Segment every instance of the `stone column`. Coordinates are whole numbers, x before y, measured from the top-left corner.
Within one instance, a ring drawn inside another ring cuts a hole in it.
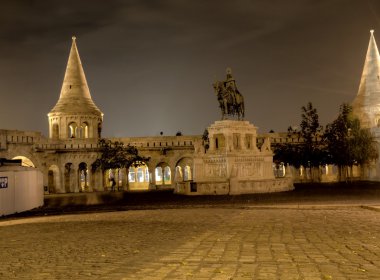
[[[214,151],[215,149],[215,140],[213,136],[209,136],[209,151]]]
[[[149,189],[156,189],[157,187],[155,183],[155,168],[153,168],[153,172],[151,167],[146,167],[148,168],[149,178]]]
[[[43,176],[43,181],[44,193],[47,194],[49,193],[49,169],[48,167],[44,167],[42,172]],[[54,174],[53,176],[56,174],[52,173]],[[46,191],[45,189],[46,187]]]
[[[56,178],[54,178],[56,186],[55,185],[56,193],[65,193],[64,182],[64,172],[65,168],[64,166],[62,167],[58,167],[58,169],[57,174],[55,174],[53,175],[58,177]]]
[[[230,152],[233,151],[233,135],[229,133],[228,134],[224,134],[225,140],[225,144],[226,152]]]
[[[73,192],[79,192],[79,172],[77,167],[72,164],[70,170],[70,190]]]
[[[154,185],[154,188],[157,188],[156,180],[155,171],[155,167],[151,173],[150,171],[150,175],[151,179],[150,177],[151,181],[150,183],[153,187]]]
[[[91,172],[88,169],[84,172],[86,172],[86,190],[90,192],[93,192],[93,188]]]
[[[94,182],[93,187],[96,191],[102,191],[104,190],[103,181],[102,171],[103,170],[99,169],[94,172],[92,177],[93,179],[92,181]]]

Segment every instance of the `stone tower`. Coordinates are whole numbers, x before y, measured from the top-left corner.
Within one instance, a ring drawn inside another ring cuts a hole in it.
[[[365,61],[361,79],[358,93],[352,104],[354,113],[359,119],[363,127],[368,128],[375,128],[380,127],[380,58],[374,35],[374,30],[370,30],[370,39]]]
[[[59,99],[57,103],[48,115],[49,123],[49,138],[53,140],[65,140],[74,138],[85,139],[96,139],[101,137],[101,131],[103,118],[103,114],[94,103],[91,97],[78,51],[76,44],[76,38],[72,37],[72,44],[65,74]]]

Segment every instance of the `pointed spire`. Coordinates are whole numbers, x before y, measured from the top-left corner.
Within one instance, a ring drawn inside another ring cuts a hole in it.
[[[374,30],[370,30],[370,39],[365,61],[361,79],[359,89],[356,97],[353,103],[353,107],[354,113],[358,116],[361,121],[363,126],[368,127],[372,127],[377,126],[380,118],[380,58],[374,35]]]
[[[57,103],[50,113],[65,113],[76,114],[80,113],[91,114],[102,115],[101,111],[96,106],[91,98],[91,96],[82,65],[79,54],[76,44],[76,38],[74,35],[72,38],[72,44],[64,78],[61,90],[60,97]]]

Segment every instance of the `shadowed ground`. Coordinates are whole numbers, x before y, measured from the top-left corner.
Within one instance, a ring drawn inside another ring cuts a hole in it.
[[[353,183],[309,184],[295,184],[295,191],[276,193],[258,194],[227,196],[186,196],[173,194],[172,191],[128,192],[107,192],[48,195],[45,198],[45,206],[39,209],[15,215],[16,216],[44,215],[93,211],[115,211],[139,209],[187,208],[200,207],[230,207],[279,206],[292,205],[293,207],[298,205],[303,206],[307,205],[311,206],[324,205],[346,205],[350,204],[359,205],[380,205],[380,182],[355,182]]]

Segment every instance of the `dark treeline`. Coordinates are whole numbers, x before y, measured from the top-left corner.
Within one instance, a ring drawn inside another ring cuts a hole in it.
[[[360,167],[362,176],[365,168],[372,162],[378,158],[378,151],[376,143],[369,129],[361,128],[359,119],[353,115],[351,105],[343,103],[340,107],[338,117],[324,128],[319,123],[319,118],[316,107],[315,109],[310,101],[307,105],[302,107],[302,111],[300,129],[288,128],[288,137],[297,136],[302,140],[296,143],[284,143],[276,146],[274,160],[280,162],[291,165],[297,168],[301,167],[310,168],[311,180],[316,179],[316,173],[321,165],[332,164],[338,167],[338,177],[340,181],[346,181],[351,177],[353,165]]]

